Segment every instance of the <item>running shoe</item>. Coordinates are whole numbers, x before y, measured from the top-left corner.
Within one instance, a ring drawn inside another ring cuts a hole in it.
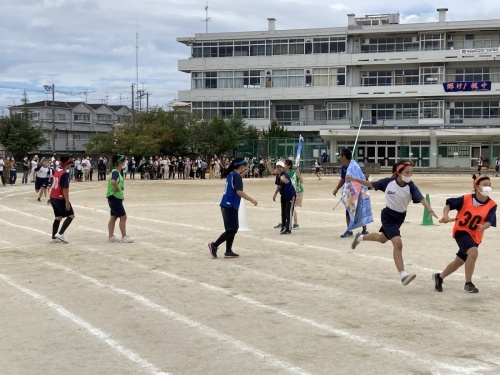
[[[218,249],[211,241],[209,244],[208,242],[208,247],[211,255],[212,255],[213,258],[217,258],[217,249]]]
[[[345,230],[347,231],[341,235],[340,234],[340,238],[346,238],[352,236],[353,236],[353,232],[349,230]]]
[[[64,234],[56,234],[55,237],[57,240],[63,243],[68,243],[67,238],[66,240]]]
[[[239,257],[239,254],[235,253],[231,251],[232,252],[227,252],[224,254],[224,258],[235,258]]]
[[[405,276],[405,277],[401,279],[401,281],[404,287],[405,286],[407,285],[416,278],[416,274],[412,273]]]
[[[479,293],[479,289],[475,287],[475,286],[471,281],[470,283],[466,283],[464,287],[464,290],[469,293]]]
[[[443,292],[443,288],[442,285],[444,282],[442,278],[441,278],[439,273],[434,273],[432,276],[433,279],[435,284],[435,290],[438,292]]]
[[[360,242],[360,237],[363,235],[362,232],[358,232],[355,236],[351,245],[351,248],[354,250],[361,241]]]

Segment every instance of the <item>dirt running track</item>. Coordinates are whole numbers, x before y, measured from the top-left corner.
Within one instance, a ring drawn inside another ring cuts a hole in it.
[[[244,180],[245,191],[260,203],[256,208],[246,203],[246,215],[250,231],[239,232],[233,246],[240,259],[211,259],[206,245],[224,230],[218,205],[223,189],[223,180],[127,181],[125,207],[128,214],[128,234],[137,240],[132,244],[107,244],[108,210],[104,187],[99,181],[71,184],[71,197],[77,218],[67,231],[68,245],[49,242],[53,215],[51,207],[36,201],[33,185],[0,188],[0,371],[1,375],[48,374],[108,375],[131,374],[213,375],[238,374],[500,374],[500,250],[497,227],[487,230],[473,278],[480,294],[465,294],[463,268],[445,280],[443,293],[434,292],[431,276],[453,259],[457,247],[451,236],[452,224],[422,226],[423,206],[412,204],[402,229],[406,269],[418,273],[415,281],[403,288],[393,262],[391,244],[362,243],[354,252],[350,248],[351,240],[338,238],[345,229],[344,212],[341,205],[332,211],[338,199],[331,195],[339,177],[325,177],[320,181],[313,176],[306,176],[304,206],[298,209],[300,229],[282,237],[274,227],[279,221],[279,202],[273,202],[274,179]],[[471,176],[417,176],[413,177],[423,194],[429,193],[434,210],[440,214],[446,198],[471,192]],[[368,229],[377,232],[385,196],[380,192],[371,192],[375,221]],[[493,178],[493,199],[500,201],[500,179]]]

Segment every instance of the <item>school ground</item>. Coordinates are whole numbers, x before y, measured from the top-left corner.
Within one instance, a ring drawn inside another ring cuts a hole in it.
[[[125,207],[129,215],[128,234],[136,239],[133,244],[107,243],[108,207],[102,182],[72,183],[70,196],[77,216],[66,233],[69,244],[49,243],[53,216],[51,207],[37,201],[32,185],[0,188],[0,327],[0,373],[4,375],[45,374],[111,375],[130,374],[214,375],[255,374],[500,374],[500,284],[498,228],[487,229],[473,279],[480,294],[465,294],[463,268],[445,280],[443,293],[434,292],[431,276],[454,258],[457,247],[451,236],[452,224],[423,225],[423,206],[411,204],[402,230],[406,268],[418,276],[409,286],[402,286],[392,259],[392,245],[365,242],[351,251],[351,239],[339,239],[345,228],[345,212],[332,193],[340,177],[326,175],[321,181],[311,174],[305,178],[304,207],[298,208],[300,229],[283,236],[274,227],[280,220],[279,202],[273,202],[274,178],[245,179],[243,189],[260,203],[255,208],[247,201],[245,208],[249,231],[237,233],[234,248],[240,259],[212,259],[206,246],[224,230],[218,204],[223,191],[223,180],[126,181]],[[441,214],[445,199],[471,192],[471,175],[414,175],[414,180],[424,195],[429,194],[433,208]],[[375,221],[368,230],[378,231],[385,196],[380,192],[371,192]],[[500,201],[500,191],[493,176],[493,199]]]

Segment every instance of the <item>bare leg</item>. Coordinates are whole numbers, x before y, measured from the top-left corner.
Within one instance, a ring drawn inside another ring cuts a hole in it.
[[[457,270],[465,263],[461,258],[457,257],[456,256],[455,260],[448,264],[444,270],[440,273],[440,277],[443,279]]]
[[[473,247],[467,250],[467,259],[465,263],[465,281],[468,282],[472,282],[472,276],[475,268],[475,264],[478,257],[478,249],[477,247]]]
[[[396,267],[398,269],[398,273],[404,271],[404,263],[402,253],[403,246],[402,241],[400,236],[396,236],[391,239],[391,241],[393,245],[393,256]]]
[[[117,218],[116,216],[115,216],[110,216],[110,219],[108,223],[108,235],[111,239],[112,236],[113,238],[115,225]]]
[[[119,226],[121,233],[122,237],[126,237],[126,225],[127,215],[120,217]]]

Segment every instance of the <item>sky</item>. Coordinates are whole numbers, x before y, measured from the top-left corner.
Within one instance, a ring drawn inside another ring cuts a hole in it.
[[[267,18],[276,18],[276,30],[333,27],[346,27],[348,12],[360,17],[368,14],[401,13],[401,23],[434,22],[438,19],[437,8],[448,8],[447,21],[476,20],[500,18],[500,2],[491,0],[460,0],[431,2],[411,0],[383,0],[371,1],[351,0],[343,2],[319,0],[208,0],[209,23],[205,22],[207,0],[0,0],[0,115],[8,115],[8,106],[19,105],[25,91],[29,101],[52,100],[52,92],[44,89],[44,85],[55,86],[55,101],[86,101],[90,103],[131,104],[131,85],[137,81],[139,88],[149,93],[149,105],[163,107],[178,96],[178,91],[190,89],[190,76],[177,70],[179,60],[190,58],[190,48],[176,41],[177,37],[191,37],[198,33],[205,33],[207,24],[209,32],[267,31]]]

